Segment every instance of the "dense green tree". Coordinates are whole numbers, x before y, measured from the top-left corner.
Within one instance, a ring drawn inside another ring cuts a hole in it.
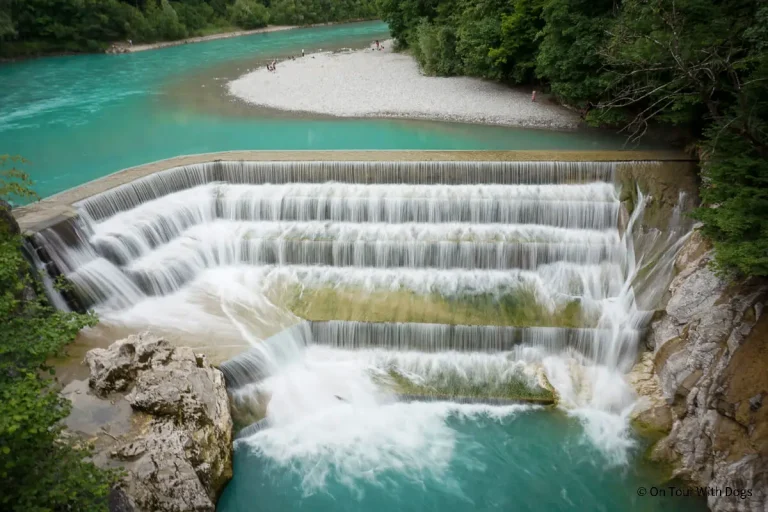
[[[565,102],[583,107],[602,95],[607,83],[599,50],[608,36],[608,31],[613,23],[615,4],[614,0],[546,0],[543,6],[542,16],[544,24],[536,64],[536,74],[551,85],[552,92]]]
[[[230,7],[230,19],[233,24],[246,29],[253,29],[266,26],[269,20],[269,12],[265,6],[253,0],[236,0],[234,4]]]
[[[763,137],[761,144],[755,144],[719,123],[707,128],[704,147],[702,199],[705,205],[697,210],[696,217],[704,223],[703,231],[713,242],[716,249],[716,263],[719,269],[725,272],[735,271],[739,274],[768,276],[768,160],[766,156],[768,141],[764,117],[759,126],[751,127]],[[768,88],[764,88],[762,98],[767,98]],[[761,109],[765,112],[766,102],[762,100]]]
[[[269,9],[271,22],[280,25],[296,25],[322,23],[337,21],[342,21],[366,19],[374,19],[377,15],[375,0],[271,0]]]
[[[636,111],[630,125],[634,133],[642,133],[651,119],[678,124],[695,124],[698,130],[709,122],[721,119],[724,113],[723,109],[738,99],[741,78],[750,68],[748,61],[754,54],[744,38],[745,32],[754,22],[756,2],[752,0],[732,0],[721,2],[706,0],[627,0],[606,44],[600,51],[605,67],[610,70],[611,80],[602,107],[606,109],[631,106]]]
[[[532,79],[537,47],[535,40],[542,26],[540,15],[542,0],[460,0],[455,2],[407,1],[384,0],[380,5],[384,18],[390,25],[390,30],[400,46],[408,46],[427,74],[440,75],[468,75],[514,83],[523,83]]]
[[[437,8],[439,4],[439,0],[380,0],[379,9],[383,20],[388,23],[391,35],[395,38],[400,46],[406,46],[411,33],[424,21],[429,22],[437,15]]]
[[[499,70],[499,74],[495,78],[503,79],[505,78],[515,83],[528,83],[533,80],[538,50],[538,41],[540,33],[544,27],[544,20],[542,16],[543,0],[515,0],[512,12],[503,14],[501,20],[501,31],[500,44],[490,49],[488,56]]]
[[[306,24],[359,19],[371,19],[376,17],[376,0],[125,0],[0,0],[0,56],[12,56],[61,51],[99,51],[118,41],[150,42],[160,40],[172,40],[191,36],[236,28],[251,29],[265,26],[269,20],[277,24]]]
[[[218,19],[213,7],[202,0],[188,0],[184,1],[175,1],[170,3],[177,14],[180,23],[185,26],[190,33],[195,33],[217,23]]]
[[[424,20],[416,29],[409,42],[414,56],[420,63],[422,68],[427,74],[447,76],[461,74],[463,70],[461,59],[457,52],[456,46],[457,42],[457,36],[454,28],[449,25],[433,25]]]

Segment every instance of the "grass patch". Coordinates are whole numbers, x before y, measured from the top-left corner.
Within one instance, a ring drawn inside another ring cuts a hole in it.
[[[593,327],[598,320],[585,312],[578,300],[571,301],[552,310],[537,301],[533,292],[523,289],[500,296],[485,294],[452,298],[434,294],[426,295],[407,290],[369,292],[365,290],[353,288],[326,288],[305,289],[300,286],[293,286],[286,289],[280,296],[272,298],[303,319],[314,321],[326,321],[335,320],[368,322],[427,323],[458,325],[485,325],[531,327],[541,326],[569,328]]]
[[[452,398],[497,399],[528,401],[548,401],[554,403],[555,397],[552,391],[537,385],[531,386],[527,378],[521,375],[503,376],[499,380],[483,381],[473,381],[454,372],[447,372],[437,378],[425,379],[419,379],[410,378],[396,369],[390,369],[387,373],[393,384],[393,391],[400,394],[423,396]]]

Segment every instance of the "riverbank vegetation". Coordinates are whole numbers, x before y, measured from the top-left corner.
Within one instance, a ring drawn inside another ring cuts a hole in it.
[[[86,460],[87,450],[62,438],[62,421],[69,413],[69,402],[60,396],[50,377],[52,370],[45,364],[49,358],[58,354],[73,340],[80,329],[95,322],[92,316],[57,311],[49,305],[21,251],[22,239],[8,208],[8,203],[0,201],[0,342],[0,509],[11,511],[76,510],[81,511],[106,510],[106,498],[115,475],[101,470]],[[9,167],[9,158],[0,155],[0,200],[17,199],[31,196],[28,179],[24,173]]]
[[[382,15],[400,47],[408,47],[426,73],[437,75],[470,75],[550,91],[556,100],[578,109],[587,122],[621,128],[632,142],[642,137],[651,125],[666,124],[684,132],[702,162],[701,208],[694,212],[717,249],[717,264],[721,270],[738,274],[768,276],[768,27],[768,4],[755,0],[625,0],[621,2],[602,0],[380,0]]]
[[[0,57],[21,57],[57,52],[90,52],[103,51],[113,42],[130,40],[135,43],[146,43],[179,39],[241,29],[249,30],[264,27],[268,24],[299,25],[374,18],[376,14],[375,0],[81,0],[0,0]]]

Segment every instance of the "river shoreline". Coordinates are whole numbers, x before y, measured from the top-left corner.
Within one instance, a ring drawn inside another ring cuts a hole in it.
[[[252,30],[241,30],[186,38],[177,40],[143,44],[130,45],[125,42],[113,43],[105,53],[110,54],[133,53],[202,42],[252,35],[256,34],[276,32],[306,27],[295,25],[275,25]]]
[[[98,54],[102,53],[111,55],[140,52],[160,49],[189,44],[253,35],[263,33],[279,32],[288,30],[301,29],[357,23],[374,20],[362,19],[354,19],[345,21],[321,23],[305,25],[273,25],[257,29],[228,31],[202,36],[197,36],[171,41],[160,41],[152,43],[130,45],[125,41],[115,41],[109,44],[101,51],[96,52],[88,51],[59,51],[45,52],[38,54],[13,57],[0,57],[0,64],[19,62],[40,58]]]

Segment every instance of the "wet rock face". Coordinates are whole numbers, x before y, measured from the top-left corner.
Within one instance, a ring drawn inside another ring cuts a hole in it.
[[[145,335],[130,337],[115,343],[106,349],[93,349],[86,354],[86,362],[90,369],[89,387],[95,395],[113,401],[126,400],[133,411],[128,431],[115,436],[103,429],[113,442],[97,443],[96,463],[111,467],[122,466],[128,474],[110,496],[110,509],[117,511],[214,511],[217,497],[232,474],[232,424],[223,374],[189,349],[174,347],[164,339]]]
[[[680,272],[671,284],[669,300],[662,315],[653,323],[647,341],[653,352],[653,364],[660,386],[659,394],[668,405],[672,420],[671,432],[655,448],[654,457],[675,462],[677,475],[722,492],[708,498],[708,505],[715,511],[768,511],[768,405],[764,399],[768,394],[768,317],[764,308],[768,295],[768,282],[753,279],[733,284],[715,274],[708,265],[712,258],[712,251],[702,250],[704,242],[698,235],[694,235],[678,259]]]

